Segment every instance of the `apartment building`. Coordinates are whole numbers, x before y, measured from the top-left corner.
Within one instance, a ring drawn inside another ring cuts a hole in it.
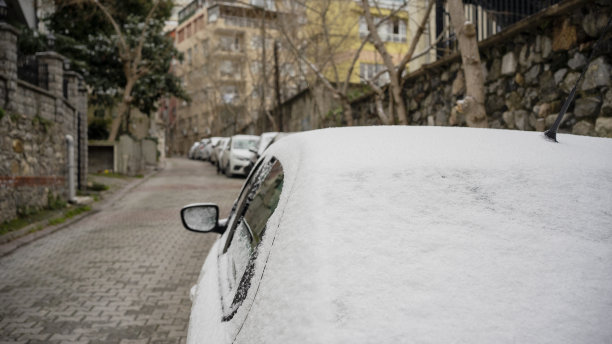
[[[193,142],[209,136],[227,136],[239,133],[255,134],[257,119],[266,115],[265,110],[271,108],[275,99],[273,69],[291,72],[277,57],[274,61],[275,39],[278,35],[276,21],[280,13],[276,11],[274,3],[269,1],[253,1],[249,3],[234,1],[210,1],[194,0],[179,13],[179,24],[176,30],[176,46],[184,55],[183,61],[175,66],[174,71],[183,80],[184,86],[191,98],[191,102],[182,102],[177,105],[177,113],[173,144],[178,144],[178,152],[186,152]],[[291,83],[284,83],[282,92],[286,92]]]
[[[358,84],[373,77],[386,68],[380,55],[370,42],[361,47],[369,32],[367,26],[361,1],[351,0],[319,0],[315,1],[291,1],[282,3],[293,6],[285,11],[293,13],[300,18],[294,25],[298,26],[295,33],[299,38],[295,39],[296,45],[301,44],[305,55],[315,66],[319,67],[328,80],[338,83],[345,81],[349,77],[350,84]],[[428,4],[428,0],[415,0],[407,2],[396,0],[370,1],[370,12],[378,24],[378,32],[394,62],[398,63],[407,52],[415,32]],[[415,70],[424,63],[432,62],[435,58],[435,50],[432,49],[408,65],[408,70]],[[429,32],[431,19],[427,24],[426,33],[418,43],[417,52],[426,51],[431,44]],[[388,80],[383,74],[377,82],[384,83]],[[351,75],[347,76],[352,65]]]

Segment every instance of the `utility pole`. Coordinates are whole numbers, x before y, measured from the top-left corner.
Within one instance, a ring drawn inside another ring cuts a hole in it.
[[[275,78],[274,83],[275,81],[275,86],[276,106],[278,114],[278,130],[283,132],[283,113],[281,105],[280,78],[279,66],[278,59],[278,48],[279,42],[275,40],[274,45],[274,58]]]

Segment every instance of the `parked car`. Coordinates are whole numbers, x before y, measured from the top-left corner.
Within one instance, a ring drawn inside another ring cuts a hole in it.
[[[195,152],[200,143],[201,142],[197,141],[196,142],[195,141],[189,150],[188,155],[189,160],[190,159],[194,159]]]
[[[227,150],[228,145],[230,141],[229,137],[222,139],[218,145],[215,149],[217,156],[216,166],[217,168],[217,173],[223,173],[221,166],[221,162],[225,160],[224,156]]]
[[[329,129],[293,134],[270,147],[249,175],[227,219],[221,220],[215,204],[192,204],[181,209],[182,222],[188,230],[221,234],[207,256],[197,284],[190,290],[193,302],[187,343],[604,343],[612,341],[612,161],[612,139],[558,134],[559,144],[543,138],[542,133],[486,129],[438,127],[402,127],[396,126]]]
[[[254,148],[259,140],[259,136],[249,135],[237,135],[232,136],[226,147],[225,151],[220,162],[221,169],[226,176],[231,177],[235,175],[244,175],[248,174],[250,166],[249,165],[251,158],[254,154],[250,149]]]
[[[195,151],[194,157],[198,160],[205,160],[209,157],[206,154],[206,148],[205,150],[206,144],[210,143],[210,139],[206,138],[205,138],[201,140],[199,145]]]
[[[207,159],[205,159],[214,164],[215,162],[213,156],[214,148],[219,142],[222,137],[211,137],[210,140],[205,147]]]
[[[259,140],[256,146],[250,149],[254,154],[251,158],[251,167],[253,166],[262,154],[264,150],[268,147],[269,143],[280,133],[277,132],[265,132],[260,135]]]

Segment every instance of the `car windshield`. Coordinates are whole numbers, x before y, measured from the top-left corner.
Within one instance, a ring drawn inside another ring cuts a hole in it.
[[[256,148],[258,141],[258,139],[234,139],[232,144],[232,148],[237,149],[245,149]]]

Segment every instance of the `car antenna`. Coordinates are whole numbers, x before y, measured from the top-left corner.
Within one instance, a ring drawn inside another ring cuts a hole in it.
[[[544,135],[549,139],[557,143],[556,137],[557,131],[561,123],[563,117],[569,106],[573,100],[577,89],[577,87],[585,74],[595,54],[597,48],[602,40],[606,35],[612,21],[612,16],[608,22],[606,27],[604,31],[598,40],[593,47],[589,59],[584,67],[582,72],[568,96],[561,109],[559,114],[551,128],[544,132]]]

